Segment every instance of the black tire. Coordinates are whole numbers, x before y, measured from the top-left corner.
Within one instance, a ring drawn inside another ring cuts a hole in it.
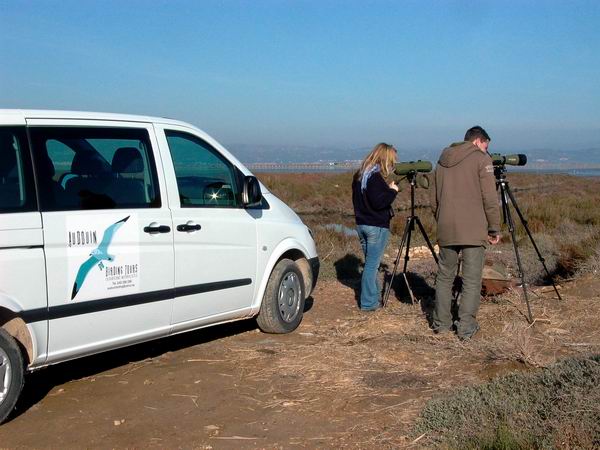
[[[24,383],[24,376],[25,368],[21,352],[15,340],[4,329],[0,328],[0,424],[3,423],[13,410],[21,393]]]
[[[294,261],[287,259],[282,259],[275,266],[269,278],[262,301],[257,321],[259,327],[263,332],[281,334],[290,332],[296,329],[302,320],[305,302],[305,288],[303,276],[298,266]]]

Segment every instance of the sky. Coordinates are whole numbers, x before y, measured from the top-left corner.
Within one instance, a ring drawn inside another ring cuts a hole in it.
[[[466,129],[478,123],[490,133],[494,150],[521,151],[531,148],[600,148],[600,1],[468,1],[238,0],[164,1],[104,0],[18,1],[0,0],[0,108],[58,109],[130,113],[176,118],[200,127],[226,145],[231,144],[349,148],[370,147],[383,140],[402,148],[439,148],[461,139]]]

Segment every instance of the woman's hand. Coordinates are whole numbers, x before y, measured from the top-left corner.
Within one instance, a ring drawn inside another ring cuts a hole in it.
[[[397,193],[399,190],[399,188],[395,182],[396,181],[391,181],[388,185],[390,188],[391,189],[395,190]]]

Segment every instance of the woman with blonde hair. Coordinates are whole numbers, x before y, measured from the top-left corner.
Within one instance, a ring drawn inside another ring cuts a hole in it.
[[[389,236],[390,219],[393,215],[393,210],[391,206],[398,192],[398,187],[394,181],[389,182],[385,181],[393,170],[397,157],[397,151],[392,145],[381,143],[373,148],[363,161],[360,168],[354,175],[352,186],[352,197],[357,231],[365,259],[365,263],[361,281],[360,309],[364,311],[373,311],[380,308],[381,289],[377,277],[377,273]]]

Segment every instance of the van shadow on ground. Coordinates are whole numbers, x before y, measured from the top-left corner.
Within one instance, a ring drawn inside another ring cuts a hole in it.
[[[130,346],[77,359],[44,368],[26,375],[24,388],[15,409],[9,417],[9,421],[22,414],[46,397],[53,388],[71,381],[82,379],[99,374],[103,372],[151,358],[155,358],[167,353],[252,331],[258,328],[255,319],[248,319],[209,327]],[[313,308],[314,300],[311,296],[305,300],[304,313]]]
[[[11,415],[10,420],[23,413],[45,398],[55,386],[101,373],[113,369],[150,358],[155,358],[165,353],[175,351],[253,330],[257,328],[256,322],[252,320],[245,320],[198,330],[102,353],[54,365],[26,375],[25,386],[15,410]]]

